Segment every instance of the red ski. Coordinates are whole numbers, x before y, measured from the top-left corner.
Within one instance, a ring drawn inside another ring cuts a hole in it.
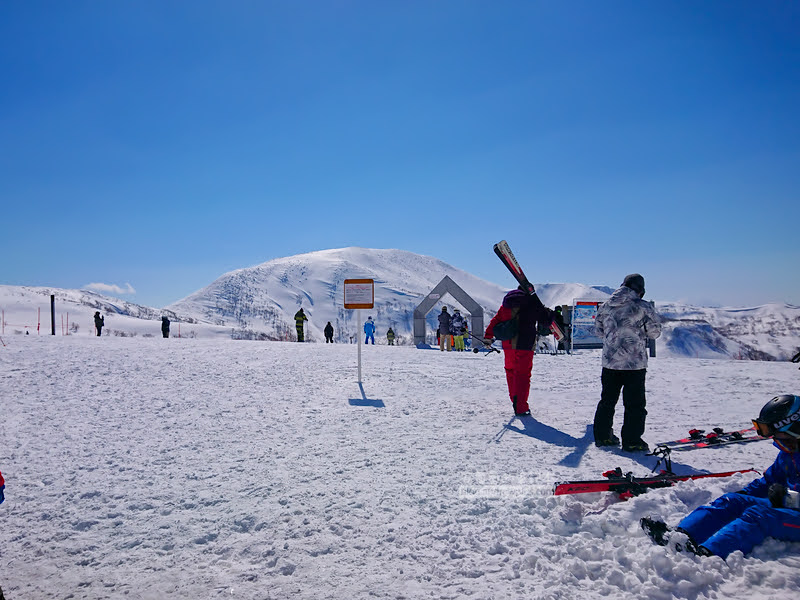
[[[606,479],[562,482],[554,484],[554,495],[560,495],[603,492],[615,492],[625,499],[642,494],[651,489],[669,487],[677,482],[698,479],[728,477],[738,473],[760,473],[753,469],[745,469],[726,472],[685,475],[677,475],[673,473],[664,473],[657,475],[639,478],[633,476],[631,472],[623,474],[621,468],[603,473]]]

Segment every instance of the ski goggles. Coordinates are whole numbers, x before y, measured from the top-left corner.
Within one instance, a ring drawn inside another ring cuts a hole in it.
[[[800,434],[796,433],[790,429],[794,423],[787,425],[785,428],[777,429],[771,424],[755,419],[752,422],[758,434],[762,437],[769,438],[773,437],[776,433],[781,432],[789,435],[796,439],[800,439]]]

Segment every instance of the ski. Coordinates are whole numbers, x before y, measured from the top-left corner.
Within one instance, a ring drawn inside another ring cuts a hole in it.
[[[687,475],[679,475],[668,473],[645,477],[634,477],[631,472],[625,473],[619,468],[603,473],[605,479],[559,482],[554,485],[554,495],[562,495],[603,492],[614,492],[624,499],[639,495],[651,489],[669,487],[678,482],[699,479],[728,477],[738,473],[759,473],[753,469],[746,469],[724,472]]]
[[[674,450],[687,450],[713,447],[737,443],[745,443],[765,440],[769,438],[762,437],[756,432],[755,428],[749,428],[731,432],[726,432],[720,428],[715,428],[710,432],[706,433],[705,430],[694,429],[689,431],[689,436],[685,438],[657,444],[658,447],[665,447]]]
[[[535,288],[533,284],[529,282],[523,271],[506,241],[502,240],[494,245],[493,249],[496,254],[526,292],[530,294],[535,294]]]

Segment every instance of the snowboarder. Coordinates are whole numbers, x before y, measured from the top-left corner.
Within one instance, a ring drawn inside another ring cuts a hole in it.
[[[451,351],[450,334],[449,336],[451,317],[446,306],[443,306],[440,315],[438,316],[439,328],[439,346],[441,351]]]
[[[328,321],[324,329],[324,334],[326,343],[333,343],[333,339],[334,331],[333,327],[330,321]]]
[[[787,394],[775,397],[764,406],[753,422],[761,436],[772,438],[775,445],[780,451],[775,461],[764,473],[762,477],[752,482],[741,491],[720,496],[708,505],[701,506],[684,518],[674,531],[662,521],[647,517],[641,518],[640,525],[656,544],[665,545],[676,540],[676,549],[685,550],[701,555],[717,555],[724,559],[737,549],[746,554],[769,537],[785,541],[800,542],[800,403],[800,396]]]
[[[387,339],[388,345],[394,345],[395,335],[395,334],[392,328],[390,327],[387,332],[386,337],[387,335]]]
[[[296,324],[297,340],[299,342],[304,342],[304,321],[307,321],[308,319],[304,312],[303,308],[300,308],[298,312],[294,316]]]
[[[506,376],[509,394],[516,416],[530,416],[529,397],[531,373],[534,354],[534,347],[539,323],[552,323],[552,311],[545,307],[536,294],[529,294],[522,290],[521,287],[508,292],[504,298],[501,307],[486,329],[484,336],[488,341],[494,339],[494,329],[498,323],[518,319],[518,332],[512,339],[502,340]]]
[[[101,336],[101,332],[104,325],[104,317],[97,310],[94,315],[94,321],[97,337]]]
[[[169,338],[170,326],[170,319],[166,316],[162,316],[161,329],[163,338]]]
[[[620,392],[623,394],[624,418],[621,434],[623,450],[631,452],[648,451],[650,447],[641,439],[645,429],[646,408],[645,381],[647,362],[647,340],[659,337],[661,330],[661,322],[652,305],[644,300],[645,288],[644,278],[639,274],[627,275],[622,284],[599,309],[595,321],[596,335],[603,340],[601,383],[602,387],[601,398],[594,417],[594,438],[596,446],[617,446],[620,442],[613,432],[613,419]]]
[[[454,345],[455,351],[464,351],[464,346],[463,331],[465,327],[465,319],[461,314],[459,309],[454,309],[454,313],[451,319],[450,330],[453,336]]]
[[[366,336],[365,340],[365,344],[369,344],[370,340],[374,346],[375,342],[374,336],[376,328],[371,316],[370,315],[364,325],[364,331]]]

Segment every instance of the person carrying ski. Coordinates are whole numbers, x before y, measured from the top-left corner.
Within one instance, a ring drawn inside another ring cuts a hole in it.
[[[376,328],[371,316],[370,315],[364,325],[365,339],[365,344],[369,344],[371,339],[373,346],[375,343],[374,335]]]
[[[487,327],[484,336],[488,340],[494,339],[494,329],[499,323],[517,319],[517,332],[511,339],[501,340],[504,353],[504,364],[509,394],[516,416],[530,416],[529,398],[531,374],[537,331],[540,323],[552,323],[552,311],[543,305],[537,294],[527,294],[521,287],[508,292],[503,299],[502,305]]]
[[[451,317],[446,306],[443,306],[440,315],[438,316],[439,328],[438,327],[439,335],[439,346],[441,351],[451,351],[450,332],[450,327]]]
[[[327,343],[333,343],[333,339],[334,331],[333,327],[330,321],[328,321],[324,329],[324,335]]]
[[[459,309],[454,309],[454,313],[451,319],[450,331],[453,336],[454,348],[457,351],[464,351],[464,340],[463,338],[466,319],[461,314]]]
[[[101,336],[101,332],[104,325],[104,317],[97,310],[94,315],[94,321],[97,337]]]
[[[601,399],[598,404],[594,418],[594,438],[596,446],[617,446],[621,441],[613,434],[613,420],[616,406],[621,390],[623,395],[624,419],[621,434],[623,450],[631,452],[648,451],[650,447],[641,439],[645,429],[646,408],[645,381],[647,362],[647,341],[661,336],[661,322],[652,305],[644,300],[645,288],[644,278],[639,274],[627,275],[622,284],[598,310],[595,322],[596,335],[603,340],[601,381],[602,385]]]
[[[387,339],[388,345],[394,345],[395,335],[395,334],[392,328],[390,327],[387,332],[386,337],[387,335]]]
[[[737,549],[746,554],[769,537],[785,541],[800,542],[800,396],[786,394],[775,397],[764,406],[753,423],[761,436],[771,438],[780,452],[774,462],[764,473],[762,477],[753,481],[739,492],[724,494],[709,504],[697,508],[680,522],[675,531],[662,521],[647,517],[640,519],[641,526],[652,540],[659,545],[667,545],[675,537],[676,548],[700,555],[716,555],[724,559]],[[686,538],[674,534],[684,534]]]
[[[307,321],[308,319],[304,312],[303,308],[300,308],[298,312],[294,316],[296,324],[297,340],[299,342],[304,342],[304,321]]]
[[[169,338],[170,328],[170,319],[166,316],[162,316],[161,330],[163,338]]]

